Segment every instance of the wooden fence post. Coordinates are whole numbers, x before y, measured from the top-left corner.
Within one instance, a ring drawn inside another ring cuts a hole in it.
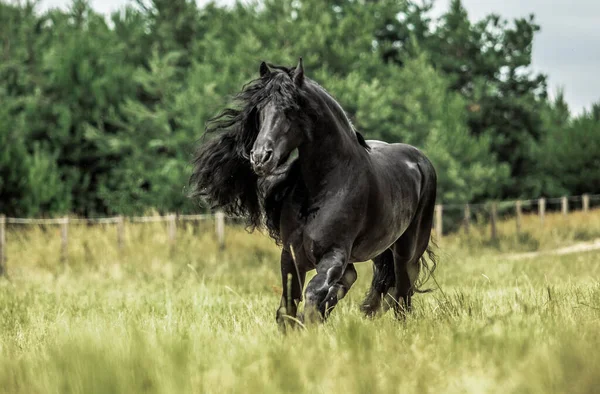
[[[496,225],[497,219],[497,203],[493,202],[491,206],[491,218],[490,222],[491,226],[491,239],[496,241],[497,237],[497,229]]]
[[[224,234],[224,230],[225,226],[224,221],[224,213],[220,210],[216,212],[215,217],[215,230],[218,244],[220,249],[224,249],[225,245]]]
[[[436,236],[440,239],[441,239],[443,235],[442,220],[443,211],[443,207],[440,203],[435,206],[435,228]]]
[[[3,276],[6,272],[6,256],[5,247],[6,243],[5,234],[5,227],[6,219],[5,215],[0,215],[0,276]]]
[[[517,200],[516,203],[516,232],[519,233],[521,232],[522,212],[522,202],[519,200]]]
[[[118,249],[123,249],[124,245],[124,219],[121,215],[117,217],[117,239]]]
[[[61,260],[63,263],[67,262],[68,256],[68,227],[69,219],[68,217],[64,217],[61,222]]]
[[[568,200],[566,196],[563,196],[561,199],[561,208],[562,214],[566,216],[568,213]]]
[[[174,244],[176,239],[176,214],[169,214],[168,217],[168,239],[171,244]]]
[[[583,210],[584,212],[588,212],[589,210],[589,195],[587,194],[583,194],[582,197]]]
[[[470,210],[470,206],[469,204],[465,204],[464,213],[464,228],[465,234],[469,234],[470,228],[470,217],[471,215]]]
[[[546,204],[546,200],[545,198],[541,198],[539,199],[538,210],[540,218],[540,221],[542,225],[544,224],[544,220]]]

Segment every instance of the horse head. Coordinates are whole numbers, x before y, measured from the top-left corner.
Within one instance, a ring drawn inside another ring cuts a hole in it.
[[[292,152],[302,144],[307,136],[309,125],[306,114],[303,108],[302,88],[304,83],[304,71],[301,57],[296,69],[288,69],[281,67],[271,67],[263,62],[260,66],[260,76],[265,82],[265,90],[266,94],[264,99],[257,108],[256,114],[259,131],[250,153],[250,159],[254,172],[260,176],[266,176],[271,174],[287,160]]]

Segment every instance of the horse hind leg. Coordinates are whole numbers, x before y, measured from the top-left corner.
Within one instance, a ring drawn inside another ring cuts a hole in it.
[[[394,297],[395,301],[394,308],[397,317],[404,317],[406,312],[412,309],[411,297],[417,291],[416,286],[422,265],[426,265],[423,255],[428,249],[431,237],[431,232],[433,221],[436,192],[436,187],[435,182],[430,182],[426,187],[421,195],[422,199],[420,206],[412,222],[402,236],[396,241],[392,247],[394,258],[394,264],[396,284]],[[433,260],[434,265],[429,270],[430,275],[435,268],[435,260]],[[430,257],[434,257],[432,253],[428,253]]]
[[[415,262],[416,258],[407,257],[403,254],[394,253],[394,259],[396,287],[395,288],[389,302],[392,306],[397,317],[402,317],[408,312],[412,310],[412,303],[411,299],[414,292],[413,286],[417,279],[419,274],[419,265]]]
[[[400,237],[392,247],[394,258],[395,282],[396,286],[393,296],[393,304],[395,313],[397,317],[403,317],[408,312],[412,311],[412,297],[416,290],[416,283],[419,277],[422,263],[423,265],[424,254],[427,250],[429,245],[431,230],[431,223],[427,220],[411,225],[407,231]]]
[[[392,249],[388,249],[373,259],[373,277],[371,287],[366,296],[361,306],[361,310],[367,317],[371,317],[375,315],[381,307],[382,302],[382,298],[386,296],[395,285],[394,260]]]

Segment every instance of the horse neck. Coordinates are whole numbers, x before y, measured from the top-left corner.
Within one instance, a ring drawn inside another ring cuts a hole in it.
[[[304,142],[298,149],[302,175],[310,194],[314,196],[320,193],[329,182],[331,177],[336,177],[337,181],[341,176],[353,177],[353,165],[361,165],[367,154],[363,147],[358,144],[355,133],[345,115],[340,114],[341,108],[332,108],[332,103],[323,99],[322,113],[315,121],[311,135],[311,139]],[[338,105],[334,101],[333,105]]]

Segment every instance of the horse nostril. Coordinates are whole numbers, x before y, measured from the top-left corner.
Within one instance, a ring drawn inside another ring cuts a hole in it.
[[[251,152],[250,159],[252,164],[257,167],[260,167],[264,165],[269,162],[272,158],[273,154],[273,150],[271,149],[259,149],[259,150]]]
[[[263,160],[263,164],[268,162],[271,159],[273,151],[271,150],[267,150],[265,153]]]

